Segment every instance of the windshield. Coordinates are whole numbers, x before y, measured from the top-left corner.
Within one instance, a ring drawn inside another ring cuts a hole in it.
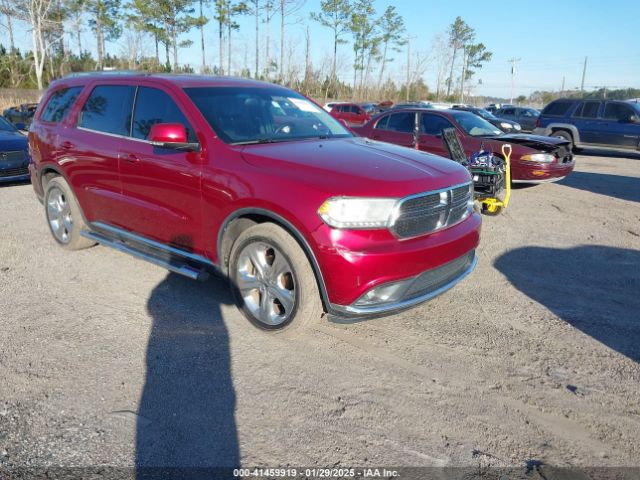
[[[184,89],[188,95],[219,137],[224,141],[231,144],[241,144],[283,142],[314,138],[347,137],[353,136],[342,125],[325,111],[298,93],[281,88],[211,87],[195,87]]]
[[[0,117],[0,131],[4,131],[15,132],[17,129],[5,119],[2,117]]]
[[[490,123],[476,115],[469,112],[459,111],[451,111],[452,116],[466,133],[474,137],[493,136],[501,135],[503,132]]]
[[[475,111],[475,112],[483,118],[487,120],[498,120],[497,117],[490,112],[484,109],[479,109]]]

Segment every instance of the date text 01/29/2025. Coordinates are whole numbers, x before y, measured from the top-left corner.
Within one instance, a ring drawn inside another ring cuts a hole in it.
[[[266,478],[283,478],[283,479],[300,477],[305,478],[398,478],[398,472],[394,470],[382,468],[362,468],[358,469],[350,468],[303,468],[299,469],[293,468],[255,468],[251,469],[234,469],[233,476],[237,478],[247,477]]]

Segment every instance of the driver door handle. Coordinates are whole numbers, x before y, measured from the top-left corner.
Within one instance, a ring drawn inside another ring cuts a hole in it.
[[[132,153],[119,153],[118,156],[119,159],[122,160],[132,163],[136,163],[140,162],[140,158],[134,154]]]

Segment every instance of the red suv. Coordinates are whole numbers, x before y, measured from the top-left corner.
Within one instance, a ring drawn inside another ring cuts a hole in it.
[[[422,302],[453,286],[474,268],[481,222],[473,208],[471,180],[466,170],[456,163],[419,152],[357,138],[322,109],[298,93],[282,87],[250,80],[193,76],[98,74],[65,78],[52,84],[37,112],[28,137],[34,161],[30,168],[34,190],[44,204],[48,223],[55,240],[66,249],[80,249],[100,242],[195,279],[205,279],[211,270],[228,275],[239,307],[252,324],[270,331],[303,325],[325,311],[338,316],[380,315]]]
[[[362,125],[371,119],[371,116],[363,106],[353,103],[341,103],[333,106],[330,112],[333,117],[344,122],[349,126]]]

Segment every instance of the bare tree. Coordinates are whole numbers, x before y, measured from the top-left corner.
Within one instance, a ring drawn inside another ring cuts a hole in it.
[[[436,100],[440,102],[443,86],[445,80],[447,68],[450,63],[451,53],[445,33],[439,33],[434,35],[431,42],[431,55],[435,62],[436,76]]]
[[[43,81],[43,75],[46,57],[49,50],[45,35],[51,24],[49,16],[54,6],[54,0],[20,0],[21,8],[17,11],[18,17],[27,22],[31,30],[32,44],[34,63],[34,67],[38,89],[42,90],[44,86]]]
[[[280,25],[280,51],[279,74],[280,80],[284,81],[284,65],[285,51],[284,47],[285,39],[285,19],[293,14],[297,13],[303,6],[306,0],[278,0],[281,24]]]

